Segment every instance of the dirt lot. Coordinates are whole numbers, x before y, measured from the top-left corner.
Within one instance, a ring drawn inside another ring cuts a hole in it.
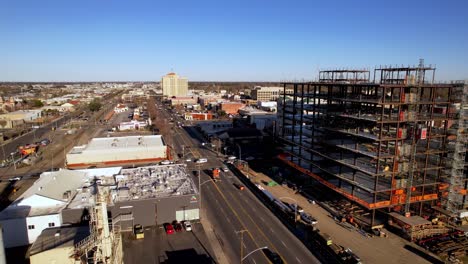
[[[406,249],[411,243],[401,238],[394,234],[388,233],[388,238],[371,237],[373,238],[366,237],[356,231],[349,230],[337,224],[327,211],[316,204],[312,204],[302,195],[287,187],[279,185],[273,186],[261,185],[276,197],[289,197],[295,199],[300,207],[304,208],[306,212],[315,217],[318,221],[318,228],[322,231],[330,235],[335,243],[351,249],[360,257],[363,263],[393,263],[397,264],[402,263],[432,263]],[[273,179],[264,174],[250,169],[246,173],[253,182],[268,182]]]

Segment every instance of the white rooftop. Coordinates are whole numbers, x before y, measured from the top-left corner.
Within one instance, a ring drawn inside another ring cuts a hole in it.
[[[116,185],[116,199],[120,201],[141,199],[160,198],[174,196],[195,194],[198,192],[193,181],[186,171],[186,164],[174,164],[172,165],[149,166],[130,169],[122,169],[119,175],[115,175]]]
[[[107,150],[112,149],[112,151],[118,151],[119,149],[138,148],[144,148],[150,146],[165,146],[161,135],[151,135],[149,136],[138,136],[116,137],[94,138],[90,141],[88,145],[74,147],[70,153],[71,154],[81,153],[82,151],[89,150]]]

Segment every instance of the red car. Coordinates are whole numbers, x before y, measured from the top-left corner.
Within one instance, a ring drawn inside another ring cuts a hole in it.
[[[166,235],[167,234],[172,234],[174,233],[174,229],[172,225],[170,224],[165,224]]]
[[[175,225],[174,223],[175,230],[176,232],[180,232],[183,231],[182,225],[180,223],[176,223]]]

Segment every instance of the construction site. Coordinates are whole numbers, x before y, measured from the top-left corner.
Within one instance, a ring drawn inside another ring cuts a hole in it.
[[[417,66],[383,66],[374,69],[372,81],[370,70],[334,70],[320,71],[318,82],[285,82],[283,95],[278,102],[278,113],[277,136],[284,149],[280,159],[293,168],[306,180],[304,186],[318,184],[334,191],[341,199],[328,203],[343,219],[368,230],[377,229],[391,224],[405,237],[412,241],[449,233],[454,230],[468,230],[465,226],[468,222],[467,172],[466,159],[468,115],[468,87],[464,82],[445,84],[434,84],[435,67],[426,65],[422,59]]]

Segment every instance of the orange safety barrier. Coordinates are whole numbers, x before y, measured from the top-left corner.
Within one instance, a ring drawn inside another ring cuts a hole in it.
[[[370,209],[374,209],[382,207],[386,207],[390,205],[390,201],[386,201],[373,204],[371,204],[348,193],[340,189],[336,186],[328,182],[319,176],[315,174],[310,171],[303,168],[295,164],[290,161],[286,160],[286,156],[284,154],[278,156],[280,160],[281,160],[290,166],[305,174],[306,174],[312,177],[318,181],[322,184],[337,192],[351,200],[365,207]]]
[[[438,188],[439,190],[443,190],[447,188],[448,188],[449,184],[447,183],[442,183],[440,184],[439,184]]]
[[[369,203],[350,194],[340,189],[336,186],[330,183],[321,177],[310,171],[301,167],[290,161],[286,159],[288,157],[284,154],[281,154],[277,157],[288,165],[307,175],[311,176],[322,184],[337,192],[351,200],[369,209],[383,208],[398,204],[402,204],[406,202],[406,194],[403,193],[398,195],[393,196],[390,201],[383,201],[375,203]],[[410,202],[413,202],[429,200],[436,200],[439,196],[436,194],[429,194],[422,196],[415,196],[411,197]]]

